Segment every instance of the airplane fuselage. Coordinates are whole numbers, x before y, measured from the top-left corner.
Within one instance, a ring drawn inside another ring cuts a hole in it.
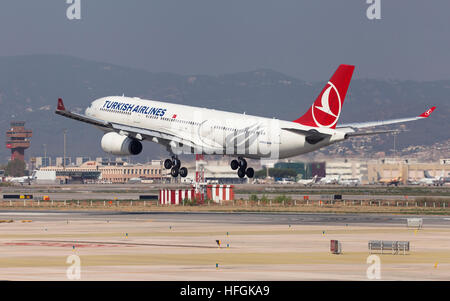
[[[182,149],[183,153],[217,154],[239,156],[250,158],[284,158],[310,152],[335,142],[344,140],[345,133],[332,129],[321,129],[321,133],[326,133],[331,136],[312,145],[306,141],[303,133],[315,129],[294,122],[203,108],[121,96],[112,96],[97,99],[86,109],[85,114],[91,117],[114,123],[118,123],[134,127],[162,132],[183,137],[189,143],[176,145],[160,139],[153,138],[149,140],[174,149]]]

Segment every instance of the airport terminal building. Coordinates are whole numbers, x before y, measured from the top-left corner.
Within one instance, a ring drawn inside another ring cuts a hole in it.
[[[371,160],[349,159],[335,159],[329,160],[320,164],[297,161],[281,162],[275,164],[275,167],[282,168],[289,168],[297,170],[300,165],[299,175],[303,178],[311,179],[314,174],[323,177],[321,172],[323,168],[326,177],[334,178],[338,178],[343,181],[347,180],[356,179],[362,184],[379,184],[381,179],[389,179],[400,178],[400,183],[405,185],[415,183],[426,177],[425,173],[432,177],[441,177],[450,178],[450,159],[441,159],[436,162],[420,162],[416,159],[410,158],[381,158],[383,159]],[[318,165],[322,168],[316,170],[306,167]],[[311,171],[304,173],[303,170],[309,170]]]
[[[380,177],[383,178],[391,178],[400,177],[402,184],[407,184],[410,182],[417,181],[424,178],[426,172],[432,177],[449,177],[450,173],[450,159],[440,159],[439,162],[419,162],[413,159],[391,159],[387,158],[385,159],[381,159],[374,162],[368,162],[368,178],[369,184],[376,183]]]
[[[339,177],[344,180],[353,178],[361,180],[361,184],[377,184],[382,179],[386,179],[401,178],[401,183],[406,185],[424,178],[426,173],[433,177],[438,177],[442,175],[447,178],[450,173],[450,159],[442,159],[437,162],[419,162],[415,159],[385,158],[381,159],[365,161],[351,160],[335,160],[326,162],[326,175],[330,177]]]
[[[387,179],[400,178],[400,184],[412,184],[424,178],[426,173],[432,177],[450,177],[450,159],[442,159],[437,162],[419,162],[415,159],[384,158],[382,159],[365,161],[354,159],[336,159],[323,162],[280,162],[273,164],[278,168],[291,168],[296,170],[300,168],[299,175],[303,178],[310,178],[314,175],[321,177],[339,178],[341,180],[358,179],[360,184],[379,184],[381,179]],[[80,157],[75,160],[77,164],[62,164],[62,160],[55,160],[56,166],[37,166],[43,163],[52,162],[47,158],[36,158],[36,169],[44,171],[56,171],[57,181],[61,183],[131,183],[135,182],[150,183],[172,182],[173,180],[168,172],[164,167],[161,160],[153,160],[147,163],[130,164],[126,158],[111,160],[100,158],[90,161],[88,157]],[[193,162],[187,164],[189,171],[188,176],[181,181],[185,183],[193,183],[198,172],[202,170],[205,182],[221,184],[237,184],[247,182],[236,176],[235,172],[230,168],[228,161],[220,160],[212,160],[205,162],[200,166]],[[65,160],[69,163],[72,160]]]
[[[118,162],[114,165],[111,161],[109,164],[103,164],[96,161],[87,161],[78,166],[73,165],[65,166],[53,166],[41,167],[40,170],[45,171],[56,171],[57,178],[60,182],[97,183],[127,183],[134,179],[139,178],[141,181],[151,183],[165,181],[166,175],[162,173],[162,162],[159,160],[154,160],[145,164],[129,164],[125,162]]]

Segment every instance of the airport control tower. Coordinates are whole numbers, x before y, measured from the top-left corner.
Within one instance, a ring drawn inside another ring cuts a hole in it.
[[[12,121],[11,124],[11,128],[6,132],[7,138],[6,147],[11,150],[11,160],[18,159],[24,161],[24,150],[30,147],[30,140],[32,136],[32,130],[24,129],[25,121]]]

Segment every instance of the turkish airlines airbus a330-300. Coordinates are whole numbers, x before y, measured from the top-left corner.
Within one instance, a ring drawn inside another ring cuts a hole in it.
[[[232,169],[237,171],[238,176],[252,178],[254,174],[253,168],[247,166],[246,158],[258,159],[263,158],[286,158],[313,151],[325,146],[356,136],[379,134],[393,132],[395,130],[371,131],[360,131],[364,128],[412,121],[429,117],[435,107],[430,108],[420,116],[382,121],[345,124],[337,124],[355,66],[340,65],[312,105],[304,115],[293,121],[287,121],[176,104],[121,96],[104,97],[93,101],[83,114],[74,113],[65,109],[62,99],[58,99],[57,114],[94,125],[105,133],[101,140],[101,146],[104,151],[116,155],[136,155],[141,153],[143,139],[164,145],[172,156],[164,162],[165,169],[171,169],[171,175],[185,177],[188,172],[186,168],[182,167],[178,155],[183,154],[208,154],[235,156],[230,165]]]

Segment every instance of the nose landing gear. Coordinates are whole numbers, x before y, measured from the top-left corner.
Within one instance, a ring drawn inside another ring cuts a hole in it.
[[[166,159],[164,162],[164,167],[167,169],[171,169],[171,173],[170,171],[172,177],[176,177],[179,175],[182,177],[186,177],[188,173],[188,171],[186,167],[181,167],[181,162],[178,158],[177,156],[172,156],[172,159]]]
[[[250,167],[247,168],[247,163],[245,159],[241,157],[238,157],[238,160],[232,160],[230,164],[230,165],[233,170],[236,170],[237,168],[238,172],[237,173],[240,178],[244,178],[246,176],[249,178],[253,178],[254,174],[254,169]]]

